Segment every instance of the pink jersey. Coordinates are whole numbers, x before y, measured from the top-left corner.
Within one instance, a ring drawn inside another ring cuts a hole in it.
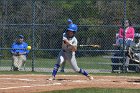
[[[127,27],[125,30],[125,39],[129,39],[133,40],[134,39],[134,35],[135,31],[133,27]],[[119,30],[119,38],[123,38],[123,33],[124,31],[121,27]]]

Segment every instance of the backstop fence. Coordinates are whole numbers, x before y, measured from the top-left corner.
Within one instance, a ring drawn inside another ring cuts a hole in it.
[[[30,52],[27,57],[26,66],[26,71],[32,71],[49,72],[52,70],[53,66],[56,62],[57,56],[61,48],[62,40],[62,35],[68,25],[66,20],[70,18],[74,23],[78,25],[78,31],[76,34],[78,41],[78,45],[91,45],[96,44],[101,46],[100,48],[94,47],[82,47],[78,46],[78,52],[77,50],[76,55],[78,66],[87,70],[90,72],[98,73],[107,72],[111,72],[113,64],[109,56],[112,56],[115,51],[117,51],[113,45],[116,41],[116,33],[118,33],[119,29],[122,20],[127,19],[131,20],[136,33],[139,33],[140,21],[139,22],[140,16],[140,1],[138,0],[79,0],[0,0],[0,70],[11,70],[12,62],[11,58],[12,58],[10,51],[12,43],[14,42],[16,37],[20,34],[24,35],[24,39],[28,44],[32,46],[32,50]],[[66,62],[65,71],[72,71],[70,64]],[[118,66],[122,66],[125,61],[120,58],[116,58],[121,62],[114,65]],[[131,64],[132,66],[130,70],[137,71],[136,68],[140,65],[136,64]],[[139,41],[135,38],[134,42],[136,43]],[[123,54],[121,57],[124,58]]]

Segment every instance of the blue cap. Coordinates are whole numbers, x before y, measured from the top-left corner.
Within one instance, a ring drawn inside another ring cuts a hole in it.
[[[67,22],[71,22],[72,24],[72,20],[70,19],[68,19]]]
[[[24,38],[24,36],[23,35],[19,35],[18,38]]]

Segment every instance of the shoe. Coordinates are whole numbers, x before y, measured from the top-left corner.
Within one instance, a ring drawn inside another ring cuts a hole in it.
[[[94,78],[93,77],[88,75],[89,76],[87,76],[89,80],[93,80]]]
[[[48,79],[48,80],[52,81],[55,80],[55,77],[53,76]]]
[[[113,71],[112,69],[111,73],[115,73],[114,69]]]
[[[113,44],[114,47],[118,47],[120,45],[116,44]]]
[[[60,72],[66,72],[64,70],[60,70]]]
[[[19,70],[16,66],[15,68],[14,66],[13,71],[19,71]]]

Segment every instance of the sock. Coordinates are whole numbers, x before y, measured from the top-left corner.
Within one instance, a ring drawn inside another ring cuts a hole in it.
[[[65,71],[64,70],[66,62],[63,62],[62,65],[61,70]]]
[[[55,78],[55,74],[56,75],[58,70],[60,66],[59,64],[55,64],[54,67],[52,74]]]
[[[88,73],[84,70],[80,68],[79,74],[80,73],[81,73],[86,76],[88,76]]]
[[[61,70],[65,71],[64,70],[64,66],[62,66]]]

